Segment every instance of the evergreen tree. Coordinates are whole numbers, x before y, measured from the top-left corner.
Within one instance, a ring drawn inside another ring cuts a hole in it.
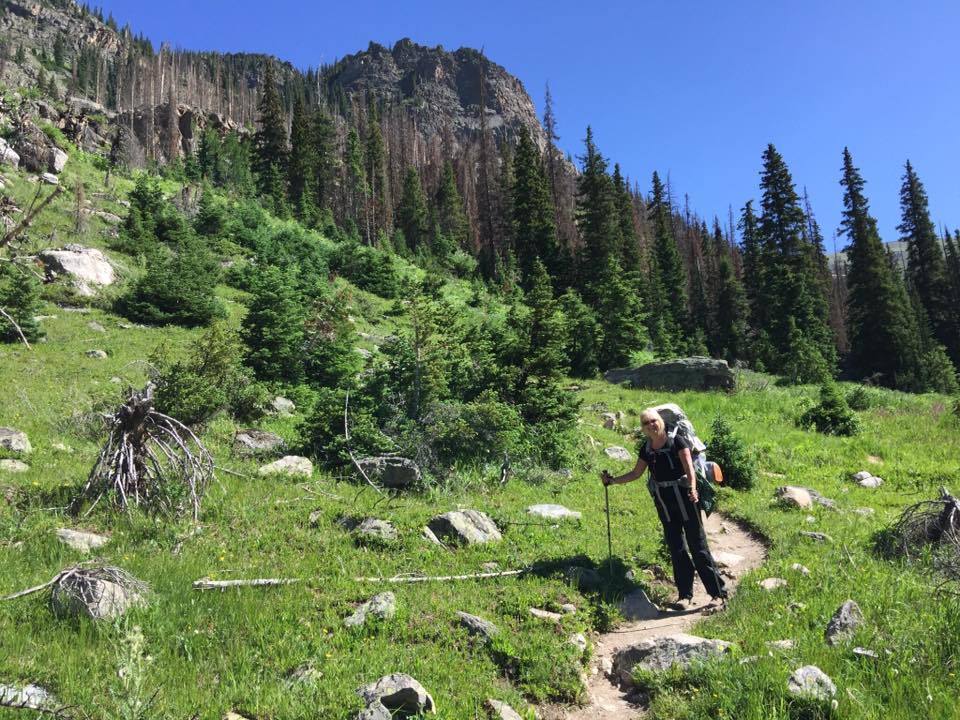
[[[365,143],[365,158],[367,175],[369,186],[368,231],[367,243],[371,244],[381,228],[380,218],[386,202],[387,179],[386,181],[385,149],[379,119],[372,104],[368,113],[367,132]]]
[[[864,193],[864,181],[854,164],[849,150],[845,147],[843,155],[843,176],[840,182],[844,189],[844,208],[841,230],[850,243],[845,249],[847,257],[847,318],[850,347],[849,363],[856,377],[867,378],[878,376],[881,383],[890,387],[905,389],[914,384],[919,371],[918,364],[917,326],[905,290],[888,262],[874,217],[870,214],[868,201]]]
[[[312,117],[312,143],[314,180],[313,185],[315,194],[314,203],[319,211],[330,210],[334,207],[334,194],[336,186],[336,177],[337,163],[335,146],[336,132],[332,121],[328,114],[322,110],[315,110]]]
[[[315,387],[346,387],[352,384],[361,367],[361,358],[355,349],[356,333],[348,314],[349,299],[343,291],[334,291],[324,285],[313,302],[313,307],[305,325],[304,348],[306,380]]]
[[[520,269],[523,286],[530,288],[534,264],[538,258],[547,269],[548,273],[556,270],[558,255],[555,221],[555,212],[551,202],[549,190],[542,168],[539,154],[526,131],[521,131],[513,164],[513,182],[510,194],[512,209],[512,233],[514,250]]]
[[[772,370],[782,370],[788,361],[792,337],[790,318],[794,321],[796,329],[808,344],[820,353],[830,369],[835,363],[836,351],[832,335],[827,324],[828,306],[813,260],[813,254],[805,237],[805,217],[788,168],[774,146],[769,144],[763,155],[764,168],[761,174],[762,212],[759,223],[759,231],[766,258],[773,261],[764,271],[772,304],[766,329],[775,351]]]
[[[546,160],[546,177],[548,181],[554,208],[558,207],[559,203],[558,192],[558,164],[556,158],[558,152],[557,143],[560,138],[557,132],[557,126],[549,84],[547,84],[545,90],[543,126],[547,143],[545,156]]]
[[[593,300],[597,293],[595,278],[606,268],[610,257],[615,257],[620,249],[620,229],[617,213],[616,199],[612,182],[607,172],[607,162],[594,143],[592,129],[588,126],[585,141],[585,154],[581,157],[582,171],[577,181],[578,192],[576,218],[583,245],[580,267],[580,289],[583,295]]]
[[[287,173],[288,154],[285,115],[280,95],[277,88],[275,68],[272,59],[266,63],[262,92],[258,106],[259,118],[259,128],[254,137],[254,142],[256,151],[254,168],[257,175],[257,189],[260,194],[269,200],[274,211],[282,215],[286,206],[286,197],[285,184]]]
[[[732,362],[745,356],[747,335],[747,303],[743,288],[735,273],[731,262],[728,256],[724,255],[719,258],[717,274],[717,297],[715,319],[714,353]]]
[[[455,247],[464,250],[470,250],[469,229],[469,223],[464,210],[463,202],[459,193],[452,163],[448,158],[445,162],[439,186],[434,198],[434,212],[435,224],[439,232],[453,243]]]
[[[345,198],[347,219],[357,223],[361,218],[361,213],[366,205],[366,199],[369,192],[361,145],[359,136],[355,129],[351,128],[348,133],[344,150],[343,164],[346,175]]]
[[[227,221],[225,208],[217,199],[209,186],[204,186],[198,206],[197,213],[193,220],[193,229],[201,236],[213,238],[219,237],[224,231]]]
[[[404,178],[402,197],[396,211],[396,226],[402,231],[407,248],[412,253],[428,249],[430,241],[427,204],[421,181],[416,168],[410,166]]]
[[[678,247],[672,231],[672,210],[659,175],[655,170],[652,180],[652,193],[648,208],[648,216],[653,226],[653,251],[651,266],[651,335],[657,351],[664,356],[685,352],[689,344],[689,317],[687,311],[686,278]]]
[[[287,172],[287,178],[290,202],[297,217],[307,225],[312,225],[316,210],[315,204],[316,194],[313,184],[316,177],[315,165],[316,159],[316,149],[314,143],[314,135],[310,117],[302,98],[298,96],[294,105],[290,135],[290,151]]]
[[[62,33],[58,32],[53,45],[53,61],[57,69],[63,69],[66,57],[66,44]]]
[[[944,238],[945,256],[948,278],[952,293],[951,301],[955,307],[960,308],[960,230],[956,230],[954,237],[947,231]]]
[[[290,277],[275,266],[266,266],[260,270],[256,278],[248,311],[242,322],[241,336],[247,348],[245,361],[259,379],[296,384],[303,379],[304,372],[303,361],[305,312],[301,298]]]
[[[935,337],[946,349],[954,363],[960,367],[960,314],[950,303],[950,292],[943,252],[939,244],[934,226],[929,215],[927,195],[923,186],[909,161],[907,161],[900,196],[902,219],[898,229],[901,234],[901,240],[907,243],[907,276],[910,284],[915,290],[928,318]]]
[[[744,289],[749,308],[750,325],[755,328],[765,328],[768,322],[767,311],[768,307],[765,302],[764,291],[765,286],[763,272],[767,264],[763,257],[763,247],[761,246],[757,218],[753,210],[753,201],[749,200],[743,207],[738,225],[742,240],[742,254]]]
[[[642,258],[634,221],[633,200],[627,182],[622,176],[619,164],[615,164],[612,179],[616,196],[617,215],[620,234],[619,262],[624,271],[630,273],[640,273],[642,265]]]
[[[604,370],[627,365],[633,352],[645,349],[649,341],[647,330],[645,324],[646,317],[641,296],[635,290],[628,281],[630,275],[623,272],[615,258],[610,257],[597,290],[598,296],[596,308],[602,331],[602,340],[598,356],[600,368]]]
[[[603,331],[595,313],[582,299],[575,289],[570,288],[558,299],[565,318],[567,333],[564,351],[570,362],[570,374],[576,377],[593,377],[599,371],[599,355],[603,337]]]
[[[40,299],[39,284],[31,274],[8,263],[1,263],[0,268],[0,307],[7,315],[0,315],[0,341],[9,342],[21,342],[21,332],[28,342],[39,341],[45,334],[35,317],[40,313]],[[10,318],[18,326],[20,331],[11,323]]]

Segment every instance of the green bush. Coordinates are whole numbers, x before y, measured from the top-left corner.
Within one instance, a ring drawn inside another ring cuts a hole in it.
[[[22,268],[17,268],[7,262],[0,265],[0,306],[19,328],[28,342],[34,342],[43,337],[44,333],[38,321],[34,319],[40,309],[40,293],[39,284],[31,274]],[[21,340],[20,334],[7,317],[0,315],[0,341],[9,342],[17,342]]]
[[[301,449],[308,455],[316,459],[329,468],[341,467],[351,463],[350,452],[359,458],[382,453],[385,449],[393,449],[393,443],[380,431],[373,413],[372,404],[361,394],[351,394],[348,413],[350,440],[345,439],[344,413],[346,405],[346,390],[321,387],[318,391],[313,410],[301,424],[299,430]]]
[[[338,245],[330,258],[330,269],[341,274],[359,288],[388,299],[397,297],[400,287],[400,277],[391,255],[379,251],[370,247],[351,242],[343,242]]]
[[[820,392],[820,402],[803,413],[798,420],[798,425],[805,428],[813,427],[819,432],[826,434],[842,436],[852,436],[858,434],[861,429],[860,421],[851,409],[835,383],[830,382],[822,385]]]
[[[741,438],[735,434],[730,426],[721,416],[717,416],[712,423],[712,437],[708,445],[708,458],[720,465],[724,476],[724,484],[732,488],[740,490],[748,490],[753,487],[756,477],[756,468],[754,458]]]
[[[847,403],[852,410],[857,411],[863,411],[875,406],[879,403],[878,391],[874,390],[863,385],[859,385],[847,394],[846,399]]]

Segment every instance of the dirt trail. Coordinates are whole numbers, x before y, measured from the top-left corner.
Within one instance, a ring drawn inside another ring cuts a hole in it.
[[[656,619],[626,623],[613,632],[602,634],[595,642],[594,656],[588,672],[588,705],[574,709],[553,707],[545,709],[543,716],[546,720],[621,720],[643,717],[643,709],[629,702],[624,693],[610,681],[601,667],[608,667],[619,649],[653,636],[685,632],[706,614],[703,608],[710,600],[698,578],[694,590],[694,609],[682,612],[665,611]],[[765,547],[740,524],[715,513],[705,524],[711,550],[715,556],[725,553],[740,555],[744,560],[722,570],[731,593],[745,573],[761,565],[765,558]],[[716,611],[712,608],[706,612]]]

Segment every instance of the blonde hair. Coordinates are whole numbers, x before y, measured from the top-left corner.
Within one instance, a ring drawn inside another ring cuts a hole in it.
[[[651,418],[657,420],[658,429],[661,430],[665,429],[665,422],[659,412],[655,407],[648,407],[642,411],[640,417],[642,425],[644,420]]]

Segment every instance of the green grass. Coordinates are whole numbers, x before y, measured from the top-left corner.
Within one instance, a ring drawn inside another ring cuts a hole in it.
[[[37,682],[96,718],[117,717],[109,692],[120,692],[118,645],[133,624],[141,626],[152,662],[146,680],[148,695],[157,692],[156,717],[218,717],[230,709],[258,718],[348,717],[358,703],[353,689],[388,672],[409,672],[433,692],[442,718],[481,718],[486,697],[503,698],[520,710],[529,702],[577,699],[582,660],[567,640],[572,633],[607,628],[617,620],[616,599],[630,588],[621,573],[667,563],[659,544],[660,526],[642,483],[611,489],[616,580],[601,592],[578,592],[559,570],[570,562],[602,568],[607,558],[600,469],[626,470],[601,452],[609,444],[633,447],[634,441],[600,426],[602,409],[627,411],[627,423],[637,424],[641,408],[668,400],[678,402],[705,436],[715,415],[722,414],[752,449],[762,471],[752,492],[720,491],[720,507],[765,534],[770,543],[768,564],[746,577],[728,611],[703,622],[694,632],[737,642],[734,657],[656,682],[652,711],[657,718],[794,718],[817,716],[788,699],[785,679],[798,666],[816,663],[839,687],[835,718],[955,717],[960,611],[956,599],[932,591],[938,582],[922,570],[878,558],[871,550],[873,534],[893,521],[905,504],[933,496],[940,485],[959,487],[960,425],[948,398],[877,391],[872,408],[859,413],[865,430],[855,438],[827,437],[796,428],[794,419],[817,398],[814,387],[780,388],[763,376],[746,375],[738,393],[667,393],[625,389],[597,381],[580,382],[582,459],[571,475],[532,471],[500,487],[498,466],[464,470],[442,489],[384,500],[355,482],[318,473],[308,482],[256,478],[257,464],[230,453],[236,425],[227,417],[217,418],[203,434],[219,465],[251,477],[221,473],[207,496],[197,533],[190,522],[112,513],[99,507],[89,518],[71,518],[61,509],[85,480],[99,447],[74,417],[119,400],[122,388],[146,380],[145,360],[159,343],[182,348],[197,331],[118,326],[124,320],[95,307],[84,315],[46,304],[46,340],[29,351],[18,345],[0,345],[0,424],[26,430],[34,447],[27,474],[0,476],[0,561],[0,595],[43,582],[81,557],[55,541],[54,528],[70,526],[111,533],[113,540],[98,555],[151,584],[152,603],[116,625],[54,619],[40,594],[0,604],[0,682]],[[541,571],[523,577],[472,582],[395,585],[399,614],[390,621],[351,631],[342,625],[355,606],[385,586],[356,582],[354,576],[479,573],[489,561],[506,570],[540,563]],[[448,551],[424,542],[419,531],[433,514],[467,506],[488,512],[505,531],[498,545]],[[82,238],[73,239],[68,194],[31,229],[30,248],[74,241],[105,248],[104,225],[92,217]],[[335,522],[342,515],[382,517],[396,523],[402,538],[393,548],[362,549]],[[349,302],[358,330],[383,337],[398,329],[389,302],[354,289]],[[848,597],[859,601],[868,622],[849,645],[826,647],[822,630],[833,611]],[[809,486],[836,500],[840,510],[784,511],[769,504],[775,487],[789,483]],[[291,587],[197,593],[190,583],[204,576],[223,579],[284,576],[308,579]],[[583,521],[552,526],[532,522],[524,509],[534,502],[558,502],[583,513]],[[455,622],[458,609],[495,621],[503,633],[491,647],[472,639]],[[528,616],[528,607],[556,608],[569,601],[579,609],[556,626]],[[314,687],[288,687],[286,674],[309,661],[324,674]],[[73,152],[64,177],[98,182],[91,159]],[[850,483],[850,473],[868,468],[888,481],[877,491]],[[268,418],[262,426],[295,441],[297,419]],[[37,190],[21,176],[7,172],[22,207]],[[755,583],[768,575],[788,578],[788,588],[766,594]],[[242,312],[242,293],[220,287],[235,322]],[[455,282],[443,290],[451,301],[462,304],[470,293],[469,283]],[[795,638],[797,649],[769,656],[765,641]],[[797,534],[810,529],[829,533],[834,543],[813,545]],[[859,644],[881,653],[877,660],[857,659],[849,650]],[[122,206],[88,192],[95,205],[122,215]],[[92,347],[108,351],[106,361],[84,356]],[[811,568],[807,578],[788,569],[796,561]],[[850,512],[864,505],[877,510],[867,518]],[[91,320],[106,326],[106,334],[89,329]],[[806,604],[800,612],[786,609],[790,601]],[[741,665],[736,660],[752,654],[760,659]],[[315,527],[307,519],[315,509],[321,514]],[[376,337],[360,344],[373,350]]]

